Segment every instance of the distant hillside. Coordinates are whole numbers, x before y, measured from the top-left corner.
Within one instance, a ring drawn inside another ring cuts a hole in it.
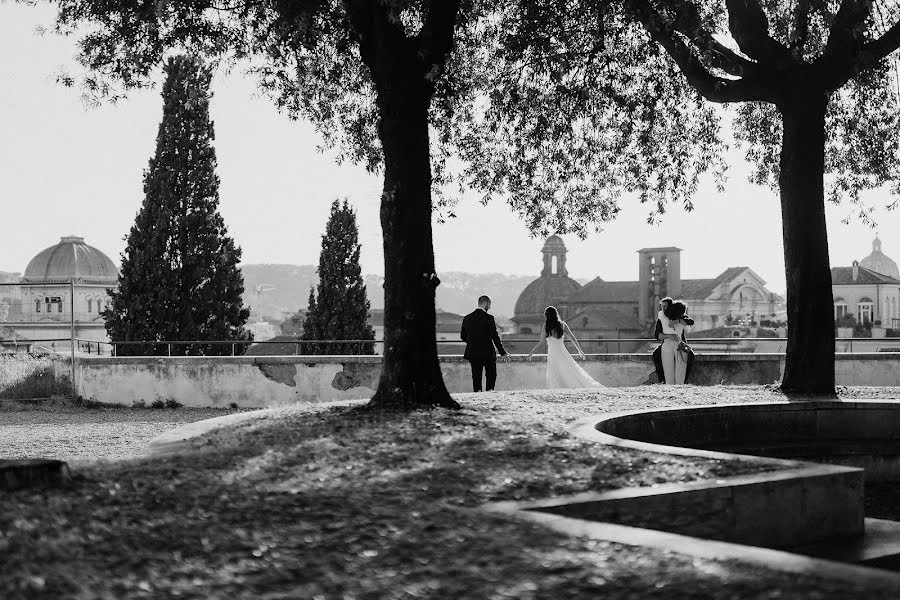
[[[271,319],[283,318],[307,306],[310,287],[317,283],[316,267],[311,265],[263,264],[242,265],[245,283],[244,303],[251,307],[252,319],[256,319],[260,315]],[[478,296],[485,294],[491,296],[493,303],[492,312],[499,317],[512,317],[519,293],[539,275],[510,275],[498,273],[476,274],[464,272],[440,272],[441,284],[437,290],[437,307],[453,313],[466,314],[476,306]],[[378,275],[365,275],[368,296],[373,308],[384,307],[383,290],[383,277]],[[262,292],[258,295],[261,311],[257,306],[255,288],[259,285],[275,286],[274,290]],[[588,280],[579,280],[583,285]]]

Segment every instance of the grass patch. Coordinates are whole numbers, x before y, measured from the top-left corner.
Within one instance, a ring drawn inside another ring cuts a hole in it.
[[[18,399],[49,398],[54,396],[71,394],[70,363],[62,357],[53,355],[19,354],[0,354],[0,399]]]
[[[571,420],[589,414],[637,407],[781,399],[771,387],[665,388],[661,386],[572,392],[516,392],[461,396],[462,411],[430,410],[408,414],[367,412],[354,403],[325,407],[302,407],[198,438],[191,456],[94,465],[78,471],[71,487],[50,493],[26,491],[0,497],[0,597],[364,598],[820,598],[891,597],[880,590],[818,578],[783,574],[737,563],[703,560],[645,548],[568,537],[533,524],[476,510],[483,502],[523,499],[738,474],[758,465],[685,457],[673,457],[597,444],[570,437],[565,428]]]

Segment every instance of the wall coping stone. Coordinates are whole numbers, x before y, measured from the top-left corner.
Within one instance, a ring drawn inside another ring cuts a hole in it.
[[[138,356],[116,357],[78,357],[77,362],[84,364],[109,365],[122,364],[216,364],[335,364],[381,364],[383,356],[379,355],[320,355],[308,356],[286,355],[255,355],[251,356]],[[696,354],[695,359],[702,362],[763,362],[783,360],[783,355],[758,353],[731,353],[713,354]],[[587,354],[584,362],[632,362],[636,361],[652,363],[651,353],[624,353],[622,354]],[[510,362],[521,363],[531,362],[540,363],[546,359],[546,355],[538,355],[530,361],[523,355],[510,356]],[[469,362],[461,355],[443,355],[438,358],[443,363],[465,363]],[[884,353],[871,353],[884,359]]]
[[[287,355],[255,355],[251,356],[177,356],[77,357],[77,361],[82,364],[110,365],[121,364],[248,364],[254,365],[261,364],[381,364],[383,357],[379,355],[319,355],[309,356]],[[695,360],[701,362],[761,362],[784,361],[784,354],[774,353],[733,353],[696,353]],[[622,353],[618,354],[587,354],[584,362],[632,362],[636,361],[652,363],[652,355],[648,353]],[[900,360],[900,353],[884,352],[870,352],[866,353],[836,353],[835,361],[847,361],[870,360],[885,361]],[[510,355],[510,362],[544,362],[546,355],[540,354],[530,361],[523,355]],[[441,355],[438,359],[443,363],[468,363],[461,355]]]

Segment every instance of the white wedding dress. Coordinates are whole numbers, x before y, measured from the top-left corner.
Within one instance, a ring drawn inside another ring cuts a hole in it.
[[[548,335],[546,339],[547,345],[547,368],[546,381],[548,389],[563,388],[596,388],[605,387],[596,381],[583,369],[576,362],[565,346],[563,339]]]

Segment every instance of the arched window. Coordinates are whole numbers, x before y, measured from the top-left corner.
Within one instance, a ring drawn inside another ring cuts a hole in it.
[[[37,299],[35,301],[35,311],[38,313],[42,312],[41,311],[40,301],[41,300]]]
[[[555,274],[554,275],[558,273],[558,258],[555,254],[551,258],[551,274]]]
[[[872,322],[874,313],[874,304],[869,297],[864,296],[857,301],[857,322],[861,324]]]
[[[839,297],[834,299],[834,319],[840,319],[848,314],[848,308],[846,302],[843,298]]]
[[[87,312],[90,313],[92,312],[92,303],[93,303],[92,299],[88,299],[87,308]]]
[[[520,329],[520,333],[525,334],[531,334],[533,333],[530,327],[523,327]]]

